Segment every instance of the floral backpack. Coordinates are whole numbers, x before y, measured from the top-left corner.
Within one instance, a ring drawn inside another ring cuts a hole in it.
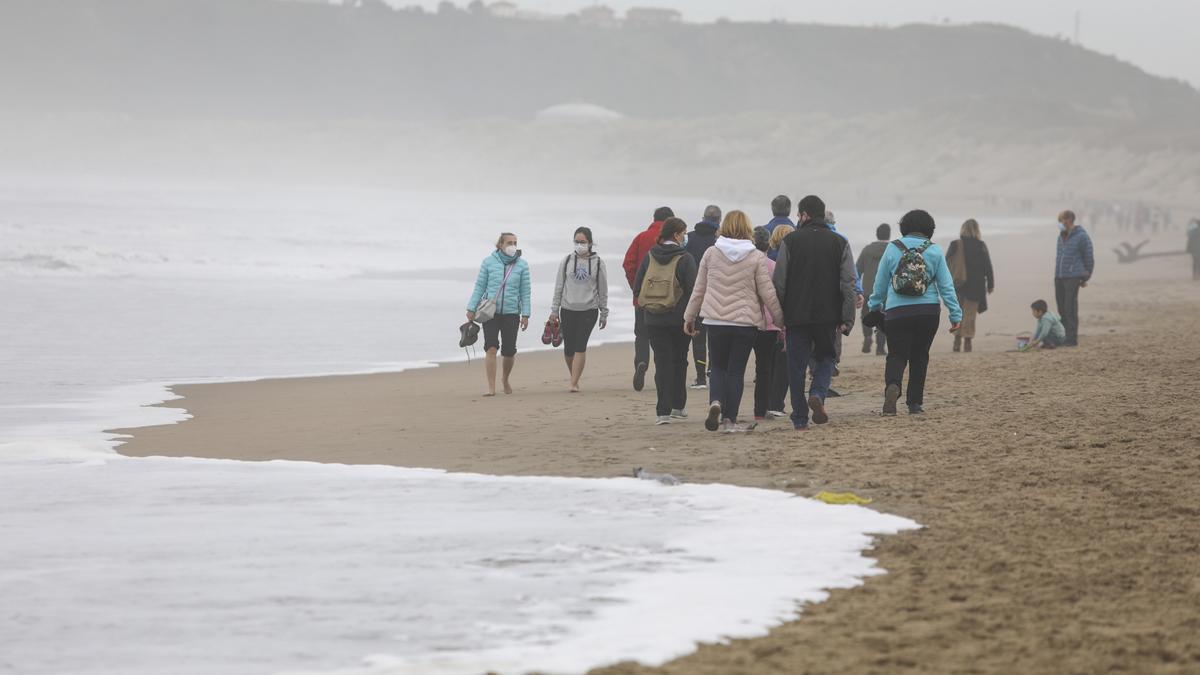
[[[891,242],[902,251],[899,263],[892,277],[892,286],[896,293],[903,296],[918,297],[925,295],[928,289],[930,277],[923,253],[933,244],[928,240],[916,248],[909,248],[899,239]]]

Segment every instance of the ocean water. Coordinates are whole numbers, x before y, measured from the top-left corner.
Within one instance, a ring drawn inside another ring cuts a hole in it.
[[[694,222],[705,202],[604,196],[414,194],[381,190],[57,187],[0,186],[0,529],[0,673],[382,673],[575,672],[628,657],[653,664],[687,652],[698,642],[758,634],[796,614],[797,601],[820,600],[825,589],[848,587],[879,571],[863,554],[870,537],[916,527],[912,522],[856,507],[830,507],[782,494],[722,486],[665,486],[631,479],[604,481],[463,476],[396,468],[122,458],[104,429],[178,422],[187,413],[143,406],[169,399],[169,384],[316,374],[400,370],[461,356],[456,332],[477,267],[502,229],[517,232],[534,274],[535,323],[548,311],[554,269],[579,224],[591,226],[612,273],[612,323],[600,339],[630,338],[629,293],[618,270],[626,244],[663,202]],[[869,235],[882,214],[847,214],[840,219],[852,242]],[[521,337],[524,350],[537,341],[533,330]]]
[[[98,675],[329,673],[383,674],[574,673],[625,659],[657,664],[692,651],[696,642],[763,635],[772,625],[797,617],[799,602],[823,600],[828,589],[850,587],[881,571],[862,553],[875,535],[915,528],[911,521],[857,507],[833,507],[779,492],[714,485],[664,486],[651,481],[492,477],[386,467],[353,467],[281,462],[257,464],[210,460],[95,458],[90,461],[0,461],[0,673]]]

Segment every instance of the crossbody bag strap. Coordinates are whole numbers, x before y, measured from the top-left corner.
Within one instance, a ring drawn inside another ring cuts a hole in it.
[[[510,275],[515,267],[516,261],[506,266],[506,270],[502,278],[502,282],[498,289],[497,296],[497,314],[501,313],[503,309],[504,294],[506,290],[506,285]]]

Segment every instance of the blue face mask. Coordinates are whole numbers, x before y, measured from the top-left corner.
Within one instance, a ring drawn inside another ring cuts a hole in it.
[[[1065,223],[1059,222],[1058,225],[1060,232],[1066,232],[1067,230]]]
[[[686,247],[688,243],[689,239],[688,235],[686,233],[683,240],[682,246]]]

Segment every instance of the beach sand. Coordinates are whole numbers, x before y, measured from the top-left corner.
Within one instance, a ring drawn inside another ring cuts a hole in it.
[[[1097,241],[1098,276],[1082,294],[1082,348],[1041,353],[1015,354],[1013,334],[1033,328],[1028,305],[1040,296],[1052,303],[1053,237],[989,238],[999,280],[990,311],[982,316],[976,354],[952,354],[945,324],[934,348],[924,417],[879,418],[883,359],[858,353],[859,332],[847,340],[841,376],[833,384],[847,396],[829,401],[831,424],[797,435],[786,421],[764,424],[757,433],[733,438],[704,432],[701,419],[707,392],[691,390],[691,421],[653,427],[653,384],[639,394],[630,389],[632,349],[624,344],[593,349],[582,394],[566,394],[566,371],[559,353],[526,353],[518,358],[514,395],[485,400],[481,361],[402,373],[176,387],[184,398],[166,405],[186,408],[195,418],[179,425],[131,430],[123,454],[388,464],[486,473],[602,477],[628,475],[635,466],[672,473],[686,480],[782,489],[808,496],[822,490],[848,490],[875,499],[872,508],[918,520],[925,529],[882,539],[871,553],[889,573],[804,610],[803,617],[760,638],[709,646],[656,670],[625,663],[599,673],[989,673],[1200,672],[1200,347],[1200,283],[1190,282],[1190,259],[1181,257],[1118,266],[1107,239]],[[1181,248],[1182,234],[1148,248]],[[750,414],[751,373],[741,412]],[[539,341],[533,328],[520,339],[527,346]]]

